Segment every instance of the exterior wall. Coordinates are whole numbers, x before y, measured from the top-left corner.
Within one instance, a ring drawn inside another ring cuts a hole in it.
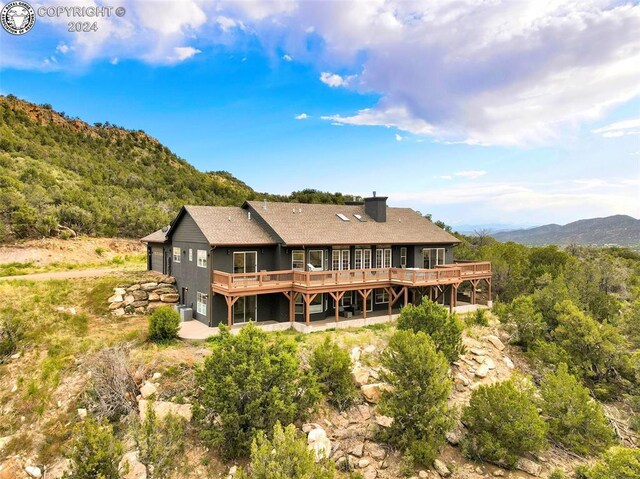
[[[180,221],[175,227],[171,236],[171,244],[168,250],[171,268],[171,275],[175,277],[181,303],[193,309],[194,318],[208,325],[211,312],[211,248],[203,234],[187,212]],[[197,291],[208,295],[207,315],[197,314]],[[197,267],[197,250],[207,250],[207,268]],[[173,247],[180,247],[181,262],[177,263],[173,261]],[[189,249],[192,249],[192,258],[189,262]]]
[[[147,248],[147,256],[148,260],[147,265],[147,269],[151,271],[155,271],[161,273],[165,273],[165,267],[164,244],[160,243],[148,243]]]

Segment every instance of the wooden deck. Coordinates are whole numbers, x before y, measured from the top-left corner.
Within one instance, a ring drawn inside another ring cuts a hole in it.
[[[239,296],[274,293],[290,291],[310,293],[335,292],[366,288],[380,288],[396,286],[417,287],[458,284],[468,280],[486,279],[491,277],[491,262],[478,262],[470,263],[466,262],[440,266],[434,269],[411,269],[392,268],[349,270],[336,270],[312,272],[289,270],[235,274],[218,271],[212,271],[212,291],[219,294]]]

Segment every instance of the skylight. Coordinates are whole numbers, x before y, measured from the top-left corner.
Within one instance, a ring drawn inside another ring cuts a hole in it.
[[[366,220],[362,215],[358,214],[353,214],[353,215],[358,221],[362,222],[366,222]]]
[[[341,213],[337,213],[336,215],[343,221],[350,221],[348,217]]]

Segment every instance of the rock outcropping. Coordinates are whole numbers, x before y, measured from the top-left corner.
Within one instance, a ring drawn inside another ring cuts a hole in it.
[[[120,287],[114,288],[114,294],[108,298],[109,308],[113,316],[122,316],[126,314],[144,314],[149,313],[161,306],[168,306],[179,303],[179,295],[175,285],[176,279],[170,276],[160,276],[154,281],[133,284],[127,287]]]

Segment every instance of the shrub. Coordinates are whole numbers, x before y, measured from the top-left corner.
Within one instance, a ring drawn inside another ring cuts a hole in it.
[[[72,462],[71,469],[66,477],[70,479],[119,479],[118,467],[123,451],[122,443],[114,436],[112,427],[104,422],[99,422],[89,416],[77,428],[73,441],[70,458]]]
[[[593,467],[590,468],[584,467],[579,470],[577,476],[581,479],[638,479],[640,476],[640,450],[636,448],[628,448],[616,446],[606,451]]]
[[[578,454],[587,455],[601,452],[609,446],[613,439],[613,432],[608,426],[601,405],[589,397],[589,390],[583,386],[573,375],[569,374],[566,364],[562,363],[555,373],[548,373],[543,377],[540,388],[542,400],[541,407],[549,428],[549,434],[550,438]]]
[[[306,439],[297,436],[295,426],[290,424],[284,430],[278,421],[273,428],[273,437],[270,441],[262,430],[258,432],[251,446],[251,462],[248,471],[241,470],[239,474],[239,479],[332,479],[336,477],[333,463],[327,459],[323,459],[316,463],[314,452],[308,449]]]
[[[0,364],[1,364],[16,351],[19,343],[22,339],[24,335],[24,328],[23,321],[16,315],[12,313],[5,313],[0,320]]]
[[[311,357],[310,362],[311,369],[315,372],[322,391],[325,395],[329,395],[329,402],[341,411],[347,408],[353,403],[357,396],[357,391],[353,380],[351,376],[351,361],[349,353],[333,342],[327,337],[324,342],[315,349]]]
[[[149,339],[156,342],[163,342],[172,340],[177,338],[181,320],[178,312],[174,309],[170,307],[160,307],[155,310],[150,317],[149,322]]]
[[[200,392],[194,414],[201,426],[203,438],[218,449],[225,458],[233,458],[248,454],[252,439],[258,430],[271,430],[277,421],[289,424],[306,416],[310,409],[321,396],[313,375],[306,374],[300,369],[297,354],[297,346],[294,341],[280,337],[273,344],[267,343],[266,334],[251,323],[235,336],[231,335],[229,329],[221,325],[220,334],[212,346],[212,352],[200,369],[196,371],[196,383]]]
[[[463,441],[463,451],[471,458],[491,461],[512,467],[521,455],[529,452],[533,454],[546,446],[545,436],[548,428],[539,415],[534,398],[535,390],[528,380],[517,378],[489,385],[483,385],[473,391],[469,404],[463,411],[462,422],[468,427],[468,434]]]
[[[467,324],[470,325],[488,326],[488,319],[486,314],[486,310],[482,309],[477,309],[472,315],[468,315],[466,319]]]
[[[88,364],[88,369],[91,374],[90,385],[87,392],[89,409],[100,419],[107,419],[111,421],[117,421],[122,417],[136,411],[138,407],[136,397],[139,392],[135,382],[129,370],[127,356],[127,350],[123,348],[107,348],[97,353]]]
[[[139,460],[146,466],[148,478],[166,478],[176,466],[178,461],[182,459],[185,446],[184,439],[185,428],[183,419],[169,414],[162,420],[158,420],[151,403],[149,402],[144,420],[134,422],[134,437],[139,454]]]
[[[99,256],[103,256],[105,252],[106,251],[104,247],[99,246],[95,248],[95,253]]]
[[[525,349],[530,349],[535,342],[543,339],[547,328],[546,324],[541,313],[536,312],[533,300],[531,296],[518,296],[507,308],[507,321],[515,336],[514,342],[520,345]]]
[[[397,331],[391,338],[387,349],[383,352],[382,361],[384,368],[381,378],[392,387],[382,392],[379,406],[381,413],[394,418],[392,425],[381,433],[382,439],[396,446],[413,457],[416,462],[429,466],[436,457],[438,449],[443,445],[445,434],[453,424],[452,412],[447,404],[451,389],[451,382],[448,376],[448,363],[443,353],[437,351],[432,339],[423,332]]]
[[[402,309],[397,322],[397,328],[401,330],[410,330],[416,333],[420,331],[424,332],[432,338],[438,351],[443,352],[446,358],[451,362],[457,360],[460,355],[464,353],[464,347],[461,336],[462,328],[455,315],[449,313],[446,308],[426,298],[424,298],[419,306],[408,305]]]
[[[566,479],[567,477],[566,475],[561,469],[557,468],[553,470],[549,476],[549,479]]]

